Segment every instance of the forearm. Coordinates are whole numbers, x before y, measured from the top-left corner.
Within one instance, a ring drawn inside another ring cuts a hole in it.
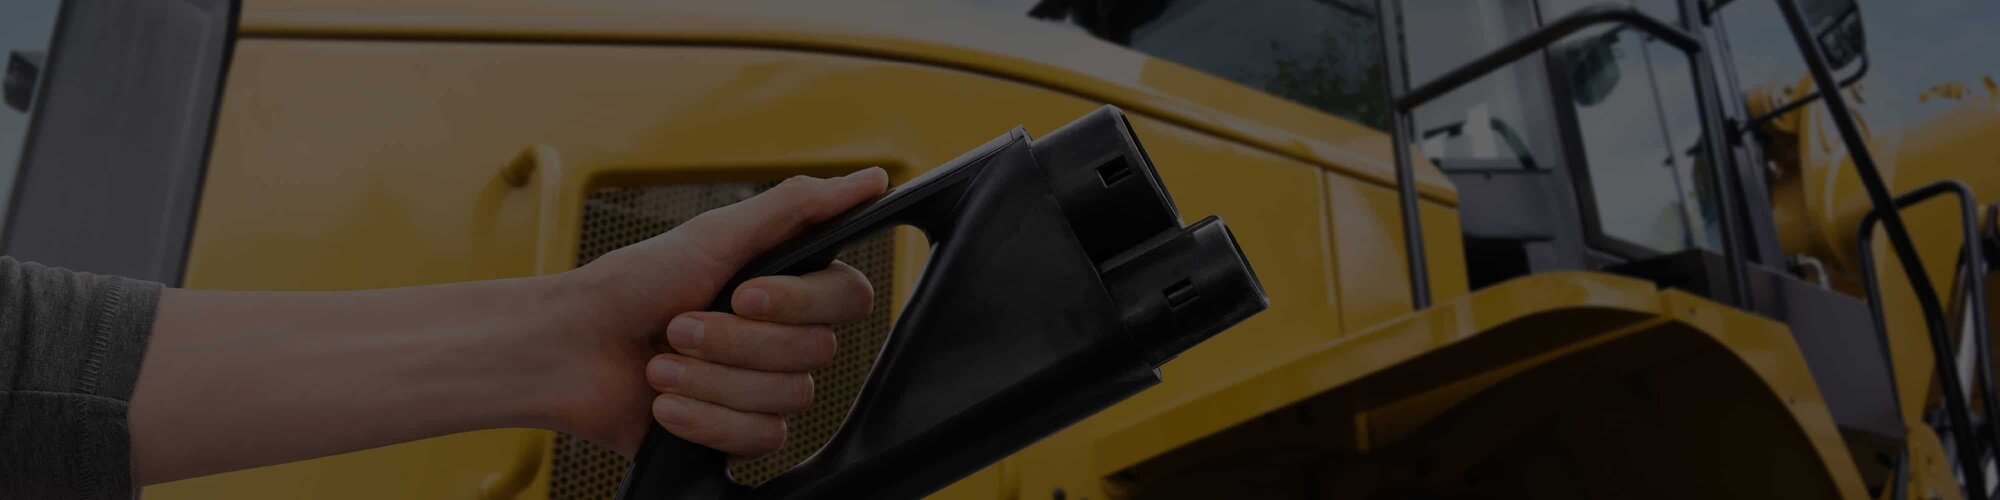
[[[141,485],[291,461],[452,433],[498,427],[541,427],[566,432],[631,455],[651,422],[700,444],[739,454],[767,453],[783,440],[783,414],[806,409],[812,396],[810,371],[831,362],[835,343],[829,324],[865,317],[873,294],[861,273],[845,265],[801,276],[758,278],[738,287],[733,305],[742,314],[692,313],[708,305],[746,261],[806,229],[884,192],[887,177],[881,169],[867,169],[839,179],[793,178],[749,200],[693,217],[672,231],[595,258],[590,264],[557,276],[372,291],[313,293],[167,291],[161,297],[129,411],[133,475]],[[673,342],[674,354],[661,353],[662,336]]]
[[[549,339],[582,318],[585,301],[556,278],[519,279],[383,290],[323,293],[167,291],[162,299],[130,412],[135,479],[145,484],[350,451],[450,433],[498,427],[547,427],[560,390],[551,374],[561,359],[546,347]]]

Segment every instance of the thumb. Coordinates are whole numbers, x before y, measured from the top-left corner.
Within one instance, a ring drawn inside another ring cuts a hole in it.
[[[837,216],[862,203],[880,195],[886,190],[887,174],[881,167],[871,167],[842,177],[832,178],[794,177],[763,193],[738,203],[704,213],[684,223],[676,232],[682,232],[686,242],[722,267],[733,271],[764,251],[794,237],[816,224]]]

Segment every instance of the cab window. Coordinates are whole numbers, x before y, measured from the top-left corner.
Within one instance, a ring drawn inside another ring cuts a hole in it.
[[[1556,153],[1547,131],[1551,126],[1546,99],[1545,70],[1532,58],[1497,69],[1412,111],[1416,145],[1438,166],[1447,171],[1539,169],[1551,166]],[[1431,81],[1532,31],[1536,26],[1532,0],[1498,0],[1414,1],[1398,0],[1402,10],[1403,52],[1412,88]],[[1451,33],[1455,36],[1418,36],[1424,33]]]
[[[1377,129],[1386,129],[1387,111],[1382,95],[1383,77],[1380,62],[1380,36],[1372,0],[1183,0],[1179,1],[1045,0],[1033,4],[1027,15],[1039,19],[1076,25],[1096,37],[1218,76]]]
[[[1671,253],[1691,249],[1720,250],[1719,202],[1709,190],[1710,168],[1703,160],[1705,144],[1692,70],[1684,53],[1637,30],[1620,25],[1585,31],[1558,44],[1556,54],[1570,99],[1564,110],[1574,116],[1587,167],[1576,174],[1584,180],[1584,202],[1592,208],[1598,230],[1622,254]],[[1667,0],[1633,0],[1626,4],[1667,23],[1679,23],[1677,3]],[[1543,14],[1556,18],[1604,2],[1585,0],[1542,0]]]

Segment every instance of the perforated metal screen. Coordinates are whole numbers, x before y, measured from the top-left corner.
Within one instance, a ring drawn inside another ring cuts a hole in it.
[[[781,451],[759,459],[732,465],[731,472],[740,483],[758,484],[796,465],[826,442],[845,416],[887,336],[891,322],[888,292],[893,261],[892,239],[887,232],[851,246],[838,257],[862,271],[876,286],[875,308],[866,322],[837,327],[841,347],[833,365],[813,373],[817,398],[811,410],[787,419],[788,439]],[[713,183],[603,189],[589,195],[584,208],[578,252],[579,266],[606,253],[671,229],[702,212],[740,201],[772,187],[776,182],[754,183]],[[609,450],[565,434],[557,437],[552,459],[551,500],[592,500],[612,498],[630,462]]]

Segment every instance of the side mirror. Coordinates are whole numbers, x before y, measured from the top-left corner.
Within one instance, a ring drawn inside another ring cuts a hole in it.
[[[0,95],[4,95],[4,101],[8,107],[18,112],[25,113],[29,110],[33,101],[34,92],[41,73],[45,52],[41,51],[20,51],[9,51],[5,71],[4,86],[0,88]]]
[[[1802,7],[1830,66],[1836,68],[1844,67],[1862,56],[1865,50],[1865,37],[1857,3],[1852,0],[1812,0],[1803,3]]]
[[[1566,44],[1560,49],[1566,66],[1572,97],[1576,104],[1587,107],[1596,105],[1609,96],[1623,77],[1618,61],[1620,55],[1615,46],[1621,30],[1615,30]]]
[[[1858,4],[1855,0],[1801,0],[1800,6],[1817,40],[1822,46],[1829,65],[1834,68],[1843,68],[1865,54],[1865,37],[1859,13]],[[1736,0],[1717,0],[1705,8],[1707,15],[1721,11]]]

